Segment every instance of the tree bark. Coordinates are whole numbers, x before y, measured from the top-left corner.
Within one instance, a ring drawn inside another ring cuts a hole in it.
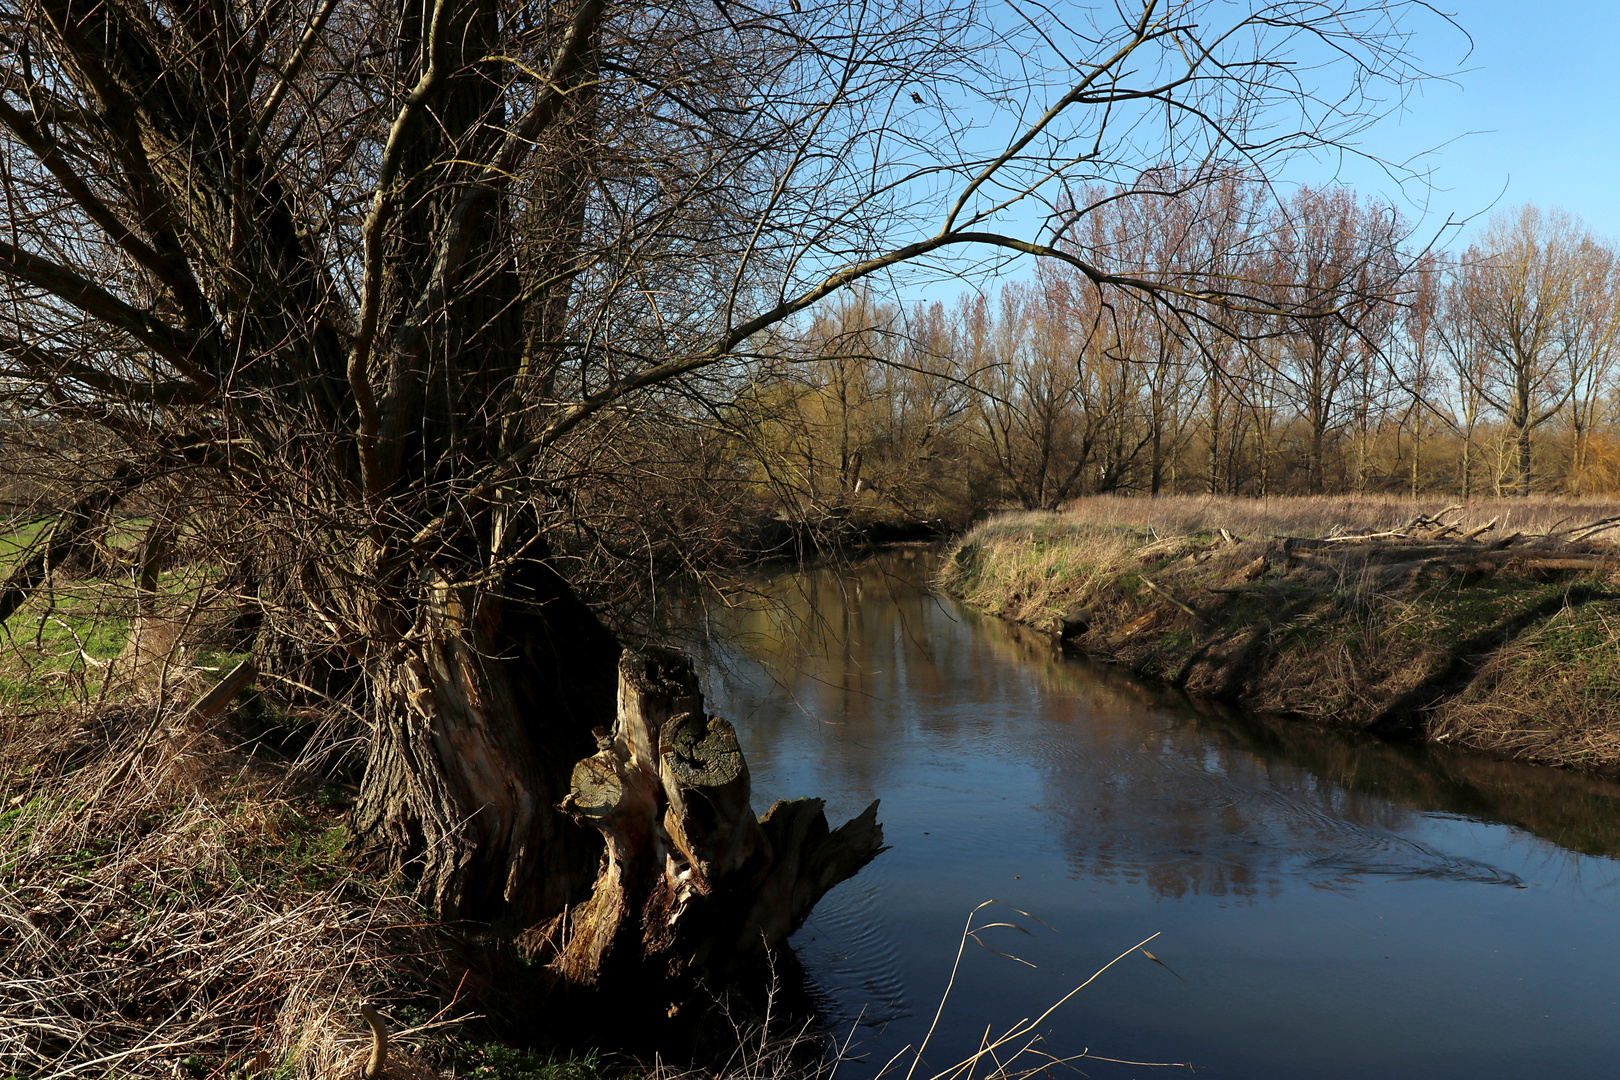
[[[368,658],[366,665],[376,733],[354,820],[356,853],[417,882],[418,895],[443,919],[485,922],[498,934],[516,934],[587,898],[601,847],[598,839],[557,812],[574,760],[591,750],[591,726],[611,715],[618,642],[545,563],[527,563],[498,589],[457,582],[449,575],[425,569],[426,595],[420,598],[413,626],[380,626],[378,640],[404,643]]]
[[[1532,462],[1530,429],[1527,423],[1520,427],[1516,437],[1518,456],[1518,474],[1517,497],[1528,499],[1531,491]]]
[[[798,928],[819,898],[884,850],[876,803],[835,831],[829,828],[821,799],[778,801],[760,818],[752,811],[750,775],[731,724],[708,714],[690,662],[677,650],[625,650],[619,662],[618,718],[612,733],[598,732],[599,751],[576,764],[563,810],[600,833],[607,849],[589,903],[569,913],[553,939],[564,941],[552,966],[569,985],[643,987],[655,994],[678,993],[683,983],[723,986],[762,960]]]

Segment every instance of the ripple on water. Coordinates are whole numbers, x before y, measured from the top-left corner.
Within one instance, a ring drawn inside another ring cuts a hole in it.
[[[833,891],[819,905],[792,942],[807,970],[813,972],[829,1025],[836,1031],[857,1024],[877,1028],[910,1014],[897,943],[888,930],[879,904],[886,893],[876,874],[863,875]]]
[[[1115,673],[1061,659],[1029,635],[927,602],[895,604],[896,588],[838,588],[830,570],[800,576],[798,624],[824,627],[826,640],[809,648],[757,610],[735,616],[768,645],[774,673],[761,676],[740,663],[709,683],[719,709],[738,719],[760,800],[814,793],[847,816],[878,796],[893,850],[827,897],[794,942],[837,1030],[868,1024],[855,1038],[871,1064],[923,1038],[969,907],[992,896],[1038,915],[1031,970],[971,947],[930,1056],[971,1053],[986,1025],[1037,1014],[1069,985],[1058,972],[1088,974],[1132,942],[1163,930],[1153,949],[1169,969],[1130,956],[1068,1006],[1047,1035],[1054,1051],[1093,1046],[1115,1056],[1195,1062],[1209,1080],[1521,1080],[1528,1076],[1613,1076],[1613,1028],[1620,1019],[1620,862],[1620,787],[1602,780],[1368,740],[1288,721],[1193,707]],[[1106,1079],[1163,1074],[1087,1061],[1085,1074]]]

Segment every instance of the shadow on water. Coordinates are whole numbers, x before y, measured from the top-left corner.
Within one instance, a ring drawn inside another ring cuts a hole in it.
[[[1001,643],[1009,660],[1029,665],[1052,689],[1080,696],[1096,694],[1096,687],[1106,686],[1109,696],[1185,712],[1184,726],[1210,736],[1220,755],[1238,751],[1260,761],[1295,766],[1348,792],[1363,793],[1413,809],[1464,816],[1520,828],[1565,849],[1589,856],[1620,857],[1620,784],[1609,778],[1564,770],[1536,767],[1438,746],[1384,740],[1371,735],[1328,728],[1290,718],[1242,712],[1138,680],[1117,669],[1063,652],[1050,636],[1019,626],[967,615],[987,638]]]
[[[1120,965],[1054,1020],[1049,1038],[1126,1058],[1192,1061],[1212,1077],[1505,1077],[1606,1068],[1620,1009],[1620,944],[1611,931],[1620,893],[1620,787],[1607,780],[1366,737],[1208,706],[1058,651],[1046,636],[970,612],[926,592],[932,559],[915,551],[889,554],[853,568],[812,570],[759,582],[756,594],[728,607],[690,597],[675,605],[677,619],[704,632],[687,640],[708,664],[712,707],[736,721],[755,776],[756,806],[780,796],[823,795],[838,818],[879,797],[891,851],[829,897],[794,943],[837,1021],[864,1023],[862,1043],[876,1061],[921,1038],[967,910],[992,897],[1039,915],[1025,968],[987,950],[969,958],[963,983],[972,989],[949,1006],[936,1066],[969,1054],[986,1027],[1035,1013],[1130,942],[1162,929],[1155,951],[1175,972],[1142,961]],[[1087,1061],[1088,1076],[1141,1076],[1140,1070]]]

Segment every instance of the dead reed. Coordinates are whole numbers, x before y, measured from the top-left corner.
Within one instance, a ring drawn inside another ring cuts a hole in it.
[[[967,1080],[981,1074],[984,1080],[1029,1080],[1036,1076],[1054,1076],[1053,1070],[1059,1067],[1079,1073],[1079,1063],[1092,1060],[1150,1068],[1193,1068],[1190,1063],[1129,1061],[1092,1054],[1088,1048],[1077,1053],[1058,1053],[1048,1048],[1043,1028],[1060,1008],[1102,977],[1110,969],[1137,952],[1151,962],[1160,963],[1145,947],[1160,935],[1155,933],[1111,959],[1036,1016],[1020,1019],[998,1034],[987,1028],[976,1052],[935,1072],[924,1072],[920,1080]],[[917,1080],[927,1051],[956,986],[966,945],[971,941],[993,952],[980,936],[991,929],[1008,928],[1028,932],[1020,923],[993,916],[981,922],[981,913],[992,907],[1008,910],[1029,920],[1034,916],[993,899],[979,904],[969,912],[957,948],[950,974],[927,1033],[918,1045],[906,1047],[894,1055],[876,1074],[877,1080],[897,1077],[904,1068],[903,1080]],[[1001,953],[1015,961],[1034,967],[1027,960]]]
[[[388,998],[423,980],[431,949],[406,898],[344,869],[336,814],[289,790],[282,775],[234,751],[221,728],[157,725],[157,736],[137,750],[145,716],[84,710],[31,721],[11,718],[6,733],[0,853],[0,1074],[35,1077],[275,1075],[290,1078],[342,1077],[369,1047],[355,1007],[363,997]],[[392,1076],[423,1075],[411,1049],[424,1029],[397,1032]]]
[[[1053,516],[1088,525],[1132,528],[1154,537],[1213,533],[1221,527],[1244,537],[1319,537],[1362,530],[1371,531],[1393,528],[1421,514],[1432,516],[1455,504],[1458,508],[1447,520],[1459,520],[1465,529],[1496,519],[1499,535],[1516,530],[1527,535],[1545,534],[1620,514],[1620,499],[1609,497],[1536,497],[1528,499],[1477,499],[1466,502],[1443,496],[1416,498],[1393,495],[1350,494],[1256,498],[1178,495],[1149,498],[1098,496],[1071,501],[1057,516],[1034,513],[1004,515],[994,520],[1005,521]]]

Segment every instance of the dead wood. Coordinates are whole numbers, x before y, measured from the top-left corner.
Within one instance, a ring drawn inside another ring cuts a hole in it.
[[[1431,567],[1444,566],[1454,573],[1492,573],[1510,566],[1536,572],[1594,572],[1620,568],[1620,557],[1577,543],[1575,538],[1592,535],[1593,527],[1609,527],[1605,520],[1577,529],[1562,538],[1555,533],[1526,539],[1518,531],[1481,546],[1473,541],[1477,536],[1497,526],[1495,519],[1456,537],[1447,535],[1454,526],[1433,527],[1433,518],[1418,523],[1429,531],[1410,536],[1411,525],[1382,533],[1321,539],[1284,537],[1285,570],[1292,570],[1303,561],[1328,570],[1351,563],[1380,567],[1387,583],[1406,575],[1415,575]]]
[[[1570,557],[1559,558],[1555,557],[1531,557],[1523,559],[1521,565],[1528,569],[1550,571],[1593,571],[1613,569],[1620,565],[1620,560],[1597,557],[1580,558]]]
[[[1620,516],[1613,516],[1596,520],[1571,531],[1569,538],[1573,541],[1585,540],[1602,532],[1616,528],[1620,528]]]
[[[1168,604],[1162,603],[1155,606],[1120,629],[1110,640],[1115,643],[1125,640],[1149,628],[1160,620],[1171,609]]]
[[[1141,579],[1144,585],[1165,598],[1168,602],[1194,618],[1198,617],[1197,611],[1183,602],[1177,599],[1162,586],[1143,575]]]
[[[1237,581],[1250,582],[1264,575],[1269,566],[1269,560],[1265,555],[1261,555],[1243,566],[1233,575],[1231,580]]]
[[[875,803],[836,831],[829,828],[821,799],[779,801],[761,818],[751,810],[751,777],[731,723],[706,713],[691,662],[675,649],[626,650],[620,660],[619,712],[613,733],[598,733],[599,752],[577,763],[562,810],[602,834],[607,850],[590,902],[572,913],[553,967],[570,985],[611,989],[664,986],[652,973],[720,985],[788,938],[827,889],[852,876],[884,848]]]

